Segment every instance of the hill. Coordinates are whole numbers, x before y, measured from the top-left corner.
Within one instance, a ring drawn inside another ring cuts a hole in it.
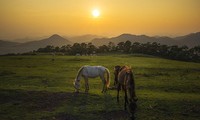
[[[15,53],[22,53],[31,51],[36,50],[39,48],[46,47],[47,45],[60,46],[58,47],[65,45],[70,44],[72,43],[68,40],[56,34],[53,35],[48,38],[36,41],[34,41],[23,43],[19,43],[14,45],[14,42],[12,46],[2,47],[0,47],[1,52],[0,53],[0,54]]]
[[[132,42],[132,43],[135,42],[143,43],[152,42],[156,42],[161,44],[170,45],[176,45],[181,46],[185,45],[189,47],[193,47],[197,45],[200,45],[200,32],[196,33],[195,33],[179,37],[173,38],[164,36],[160,37],[152,37],[144,35],[139,35],[127,34],[123,34],[116,37],[108,38],[96,38],[92,40],[92,43],[97,46],[103,45],[105,44],[109,44],[107,43],[112,42],[116,44],[120,42],[124,42],[128,40]]]
[[[19,44],[21,43],[15,42],[10,41],[0,40],[0,47],[7,47],[14,46]]]
[[[0,40],[0,56],[2,54],[11,53],[13,51],[13,47],[20,44],[21,43],[8,41],[2,40]]]
[[[198,33],[192,33],[187,35],[174,38],[179,44],[180,45],[185,45],[189,47],[193,47],[197,45],[200,45],[200,32],[196,32]]]
[[[120,42],[124,42],[128,40],[132,42],[132,43],[136,42],[143,43],[152,42],[150,43],[155,42],[166,45],[176,45],[181,46],[185,45],[191,48],[195,46],[200,45],[200,32],[196,32],[198,33],[194,33],[183,36],[181,36],[173,38],[164,36],[158,37],[153,37],[145,35],[144,35],[122,34],[118,36],[109,38],[102,38],[99,36],[93,35],[87,34],[89,35],[76,36],[72,37],[68,37],[68,39],[62,37],[56,34],[53,35],[48,38],[43,39],[39,40],[22,43],[0,40],[0,54],[15,53],[22,53],[31,51],[36,50],[39,48],[42,48],[48,46],[46,45],[60,46],[58,47],[65,45],[74,43],[78,42],[77,43],[87,42],[85,43],[91,42],[95,45],[98,46],[102,45],[106,45],[110,42],[117,44]]]

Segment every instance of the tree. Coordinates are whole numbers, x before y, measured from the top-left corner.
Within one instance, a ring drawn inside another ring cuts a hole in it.
[[[160,44],[156,42],[154,42],[151,44],[150,51],[151,56],[152,55],[157,55],[155,56],[159,55],[159,52]]]
[[[200,61],[200,46],[195,46],[195,47],[190,49],[189,51],[189,55],[191,59],[192,60],[198,62]]]
[[[109,51],[115,51],[116,49],[116,47],[114,43],[112,42],[110,42],[109,41],[108,46]]]
[[[39,52],[44,52],[48,53],[53,52],[61,52],[69,54],[74,55],[78,53],[82,55],[85,54],[92,54],[98,52],[98,53],[102,53],[114,51],[116,50],[117,51],[127,53],[140,53],[158,56],[166,58],[179,60],[190,61],[200,62],[200,46],[197,46],[190,49],[186,46],[182,46],[180,47],[176,45],[170,46],[164,45],[160,45],[160,44],[155,42],[151,43],[150,42],[144,43],[142,43],[136,42],[132,44],[130,41],[125,41],[127,42],[119,42],[116,47],[115,44],[113,42],[109,42],[108,46],[104,45],[98,47],[98,48],[91,43],[85,44],[87,43],[80,43],[82,44],[76,43],[75,43],[71,46],[72,45],[67,45],[60,47],[55,47],[51,45],[49,45],[43,48],[40,48],[36,51]]]
[[[60,52],[60,48],[58,46],[54,48],[55,53],[56,52]]]
[[[72,47],[71,48],[70,54],[76,55],[77,53],[82,54],[81,47],[79,43],[74,43]]]
[[[36,51],[41,52],[54,52],[54,46],[49,45],[44,48],[40,48]]]
[[[138,42],[134,42],[131,47],[131,53],[140,53],[140,43]]]
[[[68,45],[62,46],[60,49],[61,52],[69,54],[71,50],[71,46],[72,47],[69,43]]]
[[[82,53],[81,51],[82,55],[84,54],[85,56],[87,53],[87,44],[85,43],[81,43],[80,45],[81,49]]]
[[[188,47],[187,46],[183,46],[179,48],[179,52],[177,54],[177,59],[180,60],[189,60],[189,54]]]
[[[168,57],[172,59],[176,59],[177,52],[179,51],[178,46],[176,45],[172,45],[174,46],[170,46],[169,49]]]
[[[124,42],[119,42],[117,45],[117,50],[121,52],[125,51],[124,50]]]
[[[105,45],[102,45],[101,47],[100,45],[97,52],[102,53],[109,52],[109,47]]]
[[[158,49],[159,51],[157,55],[165,57],[167,57],[169,53],[169,47],[166,45],[160,45]]]
[[[96,53],[97,47],[96,49],[96,45],[95,47],[92,43],[88,43],[87,46],[88,46],[87,49],[87,53],[90,54]]]
[[[126,41],[124,44],[124,51],[125,53],[129,53],[131,48],[131,44],[133,44],[129,41]]]

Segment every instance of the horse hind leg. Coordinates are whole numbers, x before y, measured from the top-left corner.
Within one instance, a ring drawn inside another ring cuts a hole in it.
[[[104,76],[100,76],[101,79],[103,84],[102,89],[102,93],[106,92],[106,80]]]
[[[119,93],[121,85],[119,84],[118,83],[117,90],[117,101],[119,104]]]
[[[102,93],[105,93],[106,91],[106,83],[107,82],[103,81]]]
[[[127,94],[127,89],[125,87],[125,91],[124,89],[125,93],[125,95],[124,100],[125,98],[124,105],[124,109],[127,110],[127,105],[128,101]]]

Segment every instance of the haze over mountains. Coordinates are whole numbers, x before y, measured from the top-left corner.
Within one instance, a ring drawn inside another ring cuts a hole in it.
[[[36,50],[39,48],[42,48],[47,46],[48,45],[58,46],[60,47],[64,45],[71,44],[73,44],[70,41],[56,34],[53,35],[48,38],[36,41],[34,41],[22,43],[11,42],[5,41],[0,40],[1,45],[0,48],[0,54],[15,53],[22,53],[31,51]]]
[[[139,35],[127,34],[123,34],[116,37],[108,38],[97,38],[92,40],[92,43],[97,46],[106,44],[106,45],[110,42],[117,44],[120,42],[124,42],[128,40],[132,42],[132,43],[136,42],[143,43],[152,42],[150,43],[155,42],[166,45],[176,45],[181,46],[185,45],[189,47],[193,47],[199,45],[200,45],[200,32],[196,32],[198,33],[194,33],[183,36],[178,37],[174,38],[164,36],[158,37],[152,37],[144,35]]]
[[[36,50],[39,48],[42,48],[47,46],[48,45],[58,46],[61,47],[61,46],[69,44],[87,42],[85,43],[91,42],[95,45],[98,46],[102,45],[106,45],[110,42],[112,42],[116,44],[116,45],[120,42],[124,42],[128,40],[132,42],[141,42],[139,43],[156,42],[161,44],[170,45],[176,45],[181,46],[185,45],[191,48],[192,47],[199,45],[200,45],[200,32],[196,32],[198,33],[194,33],[183,36],[176,37],[174,38],[162,36],[163,37],[154,37],[143,35],[123,34],[120,35],[115,37],[107,38],[101,38],[101,36],[93,35],[85,35],[81,36],[69,37],[66,38],[56,34],[53,35],[48,38],[43,39],[35,41],[33,41],[22,43],[8,41],[4,40],[0,40],[0,54],[17,53],[22,53],[31,51]]]
[[[83,43],[83,42],[87,43],[92,41],[93,39],[98,38],[102,38],[102,36],[93,35],[91,34],[86,34],[88,35],[75,36],[69,37],[65,37],[74,43]]]

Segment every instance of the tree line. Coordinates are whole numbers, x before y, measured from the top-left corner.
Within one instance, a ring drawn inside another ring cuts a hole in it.
[[[91,43],[75,43],[72,45],[65,45],[61,47],[57,47],[51,46],[49,45],[44,48],[40,48],[35,52],[41,52],[45,53],[54,52],[61,52],[68,55],[74,55],[78,54],[83,55],[87,55],[99,53],[110,53],[115,52],[129,54],[133,54],[137,53],[141,54],[145,54],[162,57],[165,58],[178,60],[189,61],[200,62],[200,46],[192,47],[194,48],[189,48],[186,46],[182,46],[180,47],[176,45],[171,46],[165,45],[160,45],[162,44],[156,42],[150,43],[151,42],[143,43],[135,42],[133,43],[129,41],[125,41],[127,42],[119,42],[118,44],[112,43],[114,42],[109,42],[108,45],[103,45],[98,47],[94,45]]]

